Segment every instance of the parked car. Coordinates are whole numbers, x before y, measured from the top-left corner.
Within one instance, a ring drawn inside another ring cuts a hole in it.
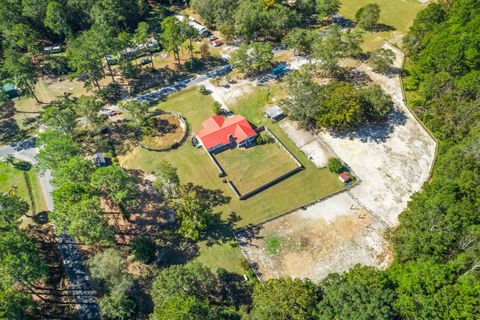
[[[210,39],[208,40],[214,41],[212,40],[216,40],[219,38],[214,35],[212,35],[208,37]]]
[[[215,40],[210,41],[211,45],[215,47],[218,47],[222,45],[224,43],[219,39]]]
[[[140,65],[145,65],[151,63],[152,60],[149,58],[145,58],[140,61]]]

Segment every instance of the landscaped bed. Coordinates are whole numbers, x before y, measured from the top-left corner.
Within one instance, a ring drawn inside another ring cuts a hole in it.
[[[178,115],[166,113],[162,114],[157,114],[145,119],[140,132],[140,141],[142,146],[148,149],[162,151],[176,146],[182,142],[187,132],[187,126],[185,121]]]
[[[242,195],[254,190],[271,181],[293,170],[297,167],[296,163],[292,160],[286,152],[279,147],[276,143],[272,142],[267,144],[257,145],[247,149],[239,148],[223,151],[215,156],[221,166],[225,171],[228,178]]]

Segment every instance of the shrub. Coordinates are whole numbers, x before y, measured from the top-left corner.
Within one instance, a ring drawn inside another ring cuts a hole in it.
[[[340,159],[336,158],[330,158],[328,161],[328,168],[331,172],[336,173],[340,173],[343,169],[343,164]]]
[[[262,135],[258,135],[256,138],[256,142],[259,146],[260,145],[264,143],[264,140]]]
[[[221,113],[223,112],[221,104],[217,101],[215,101],[212,106],[213,113],[217,115],[223,114]]]
[[[265,250],[272,255],[273,255],[277,254],[280,250],[281,246],[281,238],[277,236],[270,236],[265,239]]]
[[[198,88],[199,92],[203,95],[209,95],[210,93],[210,91],[204,86],[206,85],[200,85]]]
[[[152,240],[144,236],[140,236],[135,238],[132,244],[132,250],[134,254],[136,260],[140,261],[144,263],[150,263],[154,260],[157,249],[156,243]]]

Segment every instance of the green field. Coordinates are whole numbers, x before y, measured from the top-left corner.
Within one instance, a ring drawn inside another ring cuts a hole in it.
[[[23,199],[30,205],[30,213],[37,213],[46,210],[46,205],[40,185],[36,172],[32,170],[26,171],[15,169],[12,165],[8,165],[2,162],[0,165],[0,192],[5,193],[10,192],[14,192]],[[30,184],[30,192],[28,186]]]
[[[319,169],[303,154],[277,125],[272,123],[263,117],[264,107],[267,97],[272,97],[272,93],[276,93],[278,89],[274,88],[269,94],[266,88],[254,88],[253,92],[231,107],[232,111],[243,115],[254,124],[258,126],[268,124],[269,129],[280,139],[306,168],[302,171],[272,187],[246,200],[241,201],[237,199],[230,188],[218,176],[218,172],[203,149],[194,147],[187,141],[177,149],[164,152],[152,152],[138,147],[128,154],[118,157],[121,163],[125,168],[139,169],[147,173],[155,172],[159,167],[161,161],[168,161],[176,167],[180,178],[183,183],[191,182],[210,189],[218,189],[231,198],[231,202],[216,209],[222,213],[222,217],[226,218],[233,213],[241,218],[235,225],[235,229],[259,223],[338,191],[343,188],[337,177],[326,169]],[[179,112],[187,119],[193,132],[201,128],[201,123],[212,114],[213,99],[198,92],[197,88],[191,88],[173,95],[165,102],[160,103],[157,107],[163,110]],[[234,245],[233,241],[228,241],[208,246],[204,243],[200,243],[200,256],[198,260],[212,267],[222,266],[229,270],[238,272],[238,266],[241,253]],[[238,257],[234,261],[232,257]]]
[[[267,144],[257,145],[247,149],[239,148],[224,151],[214,156],[227,174],[227,178],[231,181],[242,195],[247,193],[255,189],[296,168],[297,166],[294,161],[290,158],[286,152],[281,149],[276,143],[272,142]]]
[[[369,51],[375,49],[387,40],[398,46],[401,46],[401,37],[406,34],[417,14],[417,13],[427,6],[418,0],[341,0],[342,5],[340,10],[340,14],[348,18],[353,20],[356,12],[360,7],[370,3],[377,3],[380,7],[381,11],[380,16],[380,23],[393,27],[395,29],[390,31],[370,32],[366,32],[365,39],[364,49]]]

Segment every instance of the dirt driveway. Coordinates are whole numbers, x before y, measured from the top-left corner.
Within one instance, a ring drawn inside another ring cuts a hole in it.
[[[398,215],[405,209],[412,194],[419,191],[427,179],[435,157],[435,142],[409,111],[404,102],[398,75],[389,77],[373,72],[369,66],[362,64],[357,68],[392,96],[395,104],[395,109],[384,123],[377,125],[366,125],[346,135],[333,134],[325,131],[314,134],[303,130],[299,130],[294,122],[286,121],[280,126],[296,144],[317,165],[332,153],[346,162],[361,181],[348,192],[331,197],[304,210],[300,210],[262,225],[245,233],[240,234],[241,247],[256,265],[263,279],[287,276],[320,280],[332,272],[343,272],[358,263],[382,268],[388,266],[391,260],[388,243],[384,240],[384,231],[398,224]],[[395,66],[400,69],[404,58],[401,51],[386,44],[397,56]]]

